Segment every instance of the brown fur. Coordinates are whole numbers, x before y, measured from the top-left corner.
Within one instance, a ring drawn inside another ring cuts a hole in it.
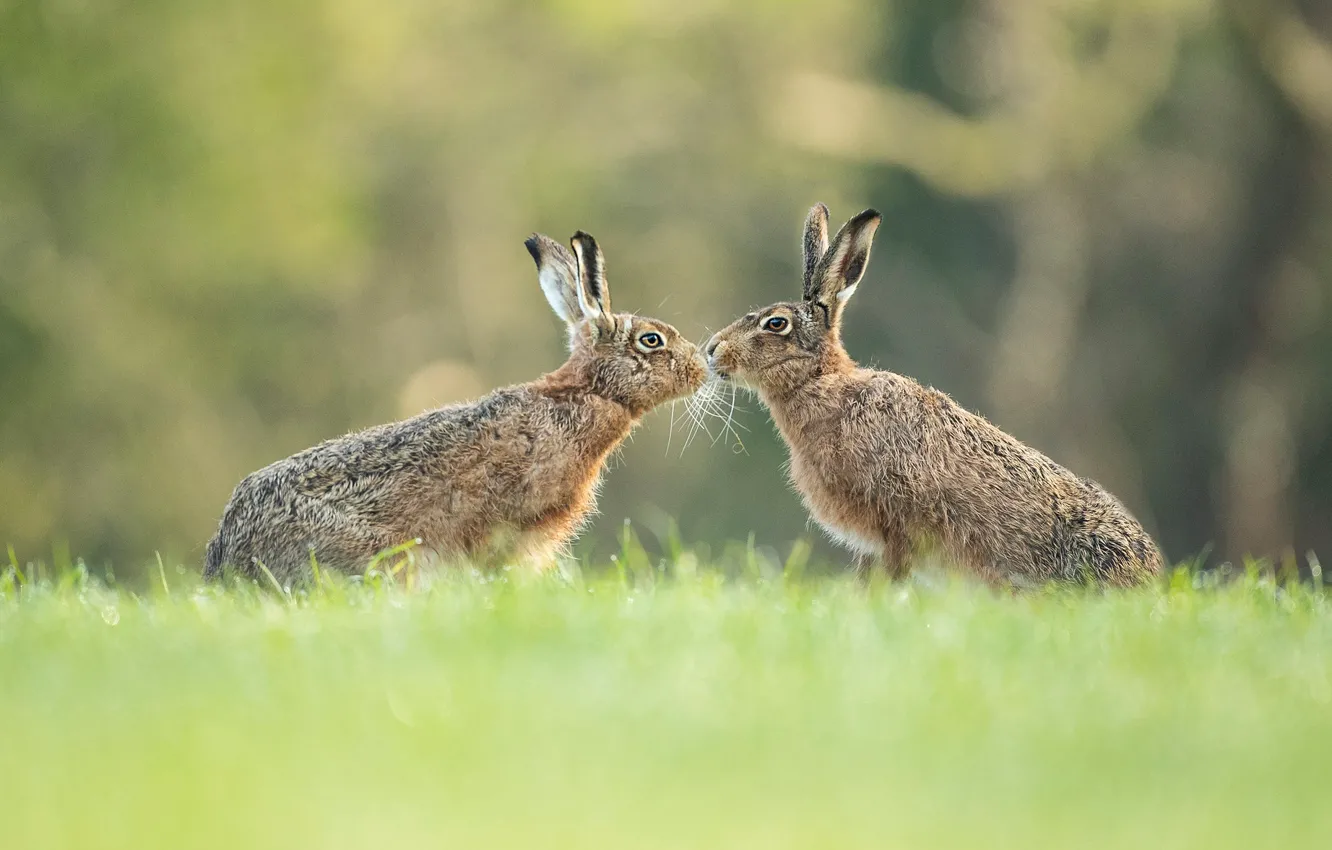
[[[840,340],[841,310],[863,274],[880,215],[869,209],[847,223],[828,246],[826,206],[813,208],[805,227],[805,300],[775,304],[742,317],[715,335],[706,347],[711,368],[720,378],[736,378],[755,390],[769,410],[790,451],[790,478],[813,516],[834,539],[897,574],[907,571],[914,558],[931,549],[993,583],[1023,585],[1055,580],[1127,586],[1150,580],[1162,570],[1162,557],[1156,545],[1124,507],[1094,481],[1077,476],[956,403],[945,394],[897,374],[857,367]]]
[[[475,402],[448,406],[408,419],[328,441],[250,474],[236,488],[206,554],[205,575],[216,578],[230,567],[253,577],[265,567],[285,583],[306,573],[313,553],[321,567],[359,573],[377,552],[419,538],[423,552],[438,559],[466,558],[485,564],[544,560],[571,540],[595,506],[595,491],[605,460],[647,412],[662,402],[693,393],[704,380],[706,368],[695,346],[672,327],[652,319],[611,312],[602,256],[591,237],[579,232],[572,240],[577,257],[549,238],[536,234],[526,243],[537,264],[540,283],[553,309],[569,325],[570,357],[560,368],[534,381],[497,390]],[[662,344],[651,349],[649,334],[657,334]]]

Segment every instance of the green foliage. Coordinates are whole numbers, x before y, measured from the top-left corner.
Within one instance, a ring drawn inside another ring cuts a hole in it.
[[[0,584],[0,785],[0,846],[29,848],[378,846],[717,847],[1185,847],[1324,846],[1332,832],[1323,786],[1332,750],[1332,607],[1320,589],[1280,584],[1255,572],[1225,584],[1181,571],[1168,586],[1132,592],[1053,591],[1013,597],[928,575],[909,583],[867,585],[852,578],[805,577],[744,544],[710,565],[683,546],[672,559],[655,562],[629,540],[614,562],[547,577],[451,572],[410,593],[383,571],[353,583],[326,575],[318,584],[279,593],[256,584],[206,588],[170,569],[141,594],[93,579],[76,567],[42,580],[10,567]]]

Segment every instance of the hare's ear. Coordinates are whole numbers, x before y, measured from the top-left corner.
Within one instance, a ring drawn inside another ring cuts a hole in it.
[[[825,318],[830,327],[837,323],[842,307],[854,292],[866,268],[874,235],[881,221],[881,216],[876,210],[867,209],[845,223],[833,239],[831,245],[814,269],[812,287],[807,285],[806,300],[824,308]]]
[[[577,265],[574,256],[561,244],[542,234],[535,233],[524,242],[537,266],[540,286],[554,312],[570,326],[576,325],[583,319],[577,289]]]
[[[594,238],[585,232],[579,231],[573,235],[571,242],[577,261],[577,294],[582,315],[599,331],[613,332],[614,325],[609,288],[606,278],[604,257]]]
[[[803,278],[804,296],[806,300],[813,300],[817,291],[815,273],[819,263],[828,250],[828,226],[829,210],[823,203],[817,203],[810,211],[805,223],[803,238],[803,259],[804,269]]]

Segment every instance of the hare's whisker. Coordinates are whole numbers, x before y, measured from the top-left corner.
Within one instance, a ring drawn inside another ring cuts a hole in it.
[[[693,422],[687,441],[692,442],[700,430],[708,435],[713,446],[724,438],[730,438],[744,451],[744,445],[739,430],[750,431],[747,427],[735,421],[735,414],[745,409],[737,404],[737,388],[734,383],[720,380],[708,381],[690,401],[688,412]],[[721,424],[720,430],[714,433],[705,421],[710,418],[717,418]]]
[[[674,406],[672,412],[672,438],[675,427],[684,427],[688,429],[681,452],[681,457],[697,430],[697,424],[703,399],[711,390],[710,383],[705,383],[695,394],[684,399],[684,416],[678,416]]]
[[[739,387],[734,382],[713,378],[703,384],[695,394],[685,399],[683,416],[673,407],[672,413],[671,436],[668,440],[668,447],[672,444],[675,427],[686,427],[681,454],[702,434],[706,435],[712,445],[727,439],[732,441],[743,451],[745,447],[740,432],[749,432],[750,428],[736,421],[736,414],[748,412],[737,401]],[[716,418],[720,424],[720,429],[714,432],[708,420]]]
[[[730,426],[730,422],[734,414],[734,394],[732,390],[731,395],[731,406],[729,411],[723,413],[722,408],[723,402],[719,402],[717,410],[715,414],[722,422],[721,428],[717,438],[714,439],[714,444],[722,438],[734,432]]]
[[[676,414],[677,400],[672,400],[671,405],[670,424],[668,428],[668,441],[665,452],[669,456],[670,449],[674,431],[676,424]]]
[[[695,408],[695,400],[696,396],[686,399],[685,412],[686,416],[691,424],[688,428],[685,436],[681,451],[681,457],[687,448],[692,435],[695,430],[698,417]],[[683,425],[684,419],[681,420]]]
[[[743,441],[735,428],[736,396],[736,391],[734,387],[731,387],[730,394],[730,406],[725,423],[725,430],[730,433],[742,450],[744,449]]]
[[[705,385],[708,389],[708,393],[701,393],[695,396],[699,403],[692,409],[691,414],[694,422],[685,441],[686,450],[701,430],[711,438],[712,434],[706,423],[708,413],[715,390],[711,385]]]
[[[686,437],[683,449],[687,449],[693,441],[701,428],[704,428],[704,415],[701,409],[696,405],[691,411],[692,425]]]

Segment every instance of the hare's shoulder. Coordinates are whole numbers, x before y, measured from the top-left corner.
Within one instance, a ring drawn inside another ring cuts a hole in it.
[[[982,414],[968,409],[945,392],[906,376],[890,372],[865,370],[844,402],[844,407],[853,416],[858,410],[868,419],[891,425],[900,430],[929,435],[932,440],[957,440],[966,445],[985,447],[992,452],[1024,454],[1033,450],[992,423]]]
[[[963,420],[973,416],[943,392],[922,384],[908,376],[886,371],[863,369],[843,377],[832,398],[842,430],[848,435],[855,434],[867,439],[876,434],[882,437],[900,436],[937,428],[940,420]]]

